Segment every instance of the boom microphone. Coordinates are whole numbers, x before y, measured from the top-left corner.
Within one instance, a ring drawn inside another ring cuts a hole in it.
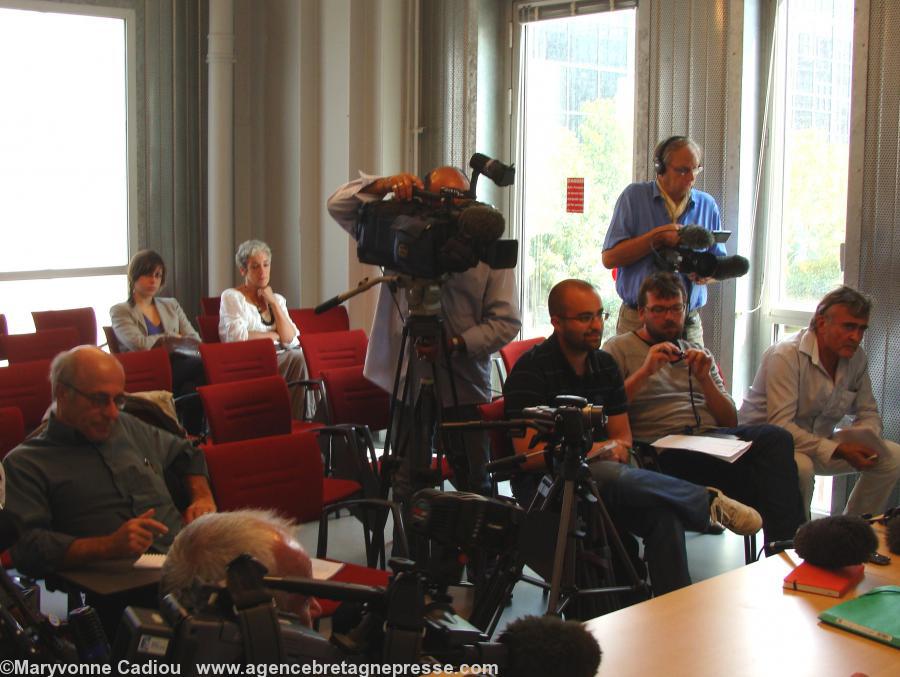
[[[471,168],[489,178],[498,186],[503,187],[513,185],[515,176],[515,167],[512,165],[506,165],[499,161],[480,153],[474,153],[471,158],[469,164]]]
[[[602,653],[597,641],[582,623],[562,620],[554,616],[527,616],[512,622],[499,637],[499,642],[507,647],[508,661],[503,674],[512,677],[564,677],[594,677],[599,667]]]
[[[807,522],[797,530],[794,539],[794,546],[798,555],[815,566],[832,569],[858,564],[867,561],[870,554],[878,549],[878,540],[873,528],[864,520],[858,516],[840,515]]]
[[[711,277],[719,281],[729,279],[740,277],[748,273],[750,265],[749,259],[739,255],[732,255],[718,258],[716,267]]]
[[[679,241],[679,245],[692,249],[699,250],[703,250],[708,249],[715,244],[715,239],[711,231],[699,225],[693,224],[681,227],[678,231]]]
[[[465,238],[473,240],[477,244],[487,245],[497,240],[503,235],[505,228],[505,220],[501,212],[487,205],[472,205],[461,212],[458,220],[459,234]]]

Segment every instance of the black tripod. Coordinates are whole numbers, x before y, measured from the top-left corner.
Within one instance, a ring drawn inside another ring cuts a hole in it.
[[[545,477],[538,492],[532,500],[517,549],[502,554],[494,572],[478,590],[470,622],[490,635],[498,623],[504,603],[519,580],[526,580],[549,590],[547,614],[572,616],[586,621],[622,604],[614,598],[604,610],[597,597],[602,595],[617,596],[624,593],[648,594],[647,585],[638,574],[607,511],[585,461],[591,442],[585,431],[592,415],[603,417],[582,398],[565,397],[558,399],[571,405],[556,408],[542,407],[524,410],[526,415],[535,414],[536,418],[503,422],[448,424],[444,427],[487,427],[514,430],[534,428],[560,440],[551,478]],[[521,455],[487,464],[491,472],[505,472],[524,463],[527,457]],[[557,534],[552,560],[548,561],[543,541],[535,537],[538,532]],[[630,585],[614,585],[612,567],[614,554],[629,581]],[[546,576],[551,584],[522,576],[526,562]],[[566,612],[572,602],[578,604],[574,612]],[[596,544],[592,551],[587,544]],[[559,515],[554,514],[558,505]]]

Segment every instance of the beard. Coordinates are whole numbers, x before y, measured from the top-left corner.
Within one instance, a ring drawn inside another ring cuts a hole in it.
[[[684,328],[684,324],[671,320],[666,320],[659,326],[655,326],[645,323],[646,330],[654,343],[667,342],[675,342],[683,336]]]

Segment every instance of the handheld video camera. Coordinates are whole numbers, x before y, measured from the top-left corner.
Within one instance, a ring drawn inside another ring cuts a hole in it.
[[[364,204],[360,209],[355,235],[359,262],[376,265],[418,278],[436,279],[446,273],[463,272],[483,261],[495,269],[515,268],[519,243],[515,240],[500,240],[506,226],[503,215],[492,207],[477,201],[475,191],[478,177],[483,174],[500,186],[512,185],[514,178],[514,167],[505,165],[476,152],[469,161],[472,172],[469,190],[465,192],[447,188],[438,193],[416,190],[410,203],[391,200]]]
[[[686,275],[693,273],[700,278],[709,278],[723,280],[744,276],[749,270],[749,261],[744,257],[738,255],[728,256],[718,256],[706,250],[715,245],[726,242],[731,235],[731,231],[709,231],[698,225],[686,225],[679,230],[679,243],[674,247],[654,250],[654,257],[659,268],[671,272],[679,272]]]

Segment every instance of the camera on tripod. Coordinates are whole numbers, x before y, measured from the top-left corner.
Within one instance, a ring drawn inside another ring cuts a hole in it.
[[[360,262],[381,266],[413,277],[436,279],[447,273],[462,272],[476,266],[481,260],[496,269],[514,268],[517,260],[518,241],[500,239],[505,229],[505,220],[500,211],[476,200],[475,190],[478,177],[483,174],[500,186],[512,185],[515,169],[476,152],[470,160],[472,175],[468,192],[444,187],[439,193],[415,191],[413,200],[409,202],[392,200],[369,203],[362,206],[356,228],[357,256]]]

